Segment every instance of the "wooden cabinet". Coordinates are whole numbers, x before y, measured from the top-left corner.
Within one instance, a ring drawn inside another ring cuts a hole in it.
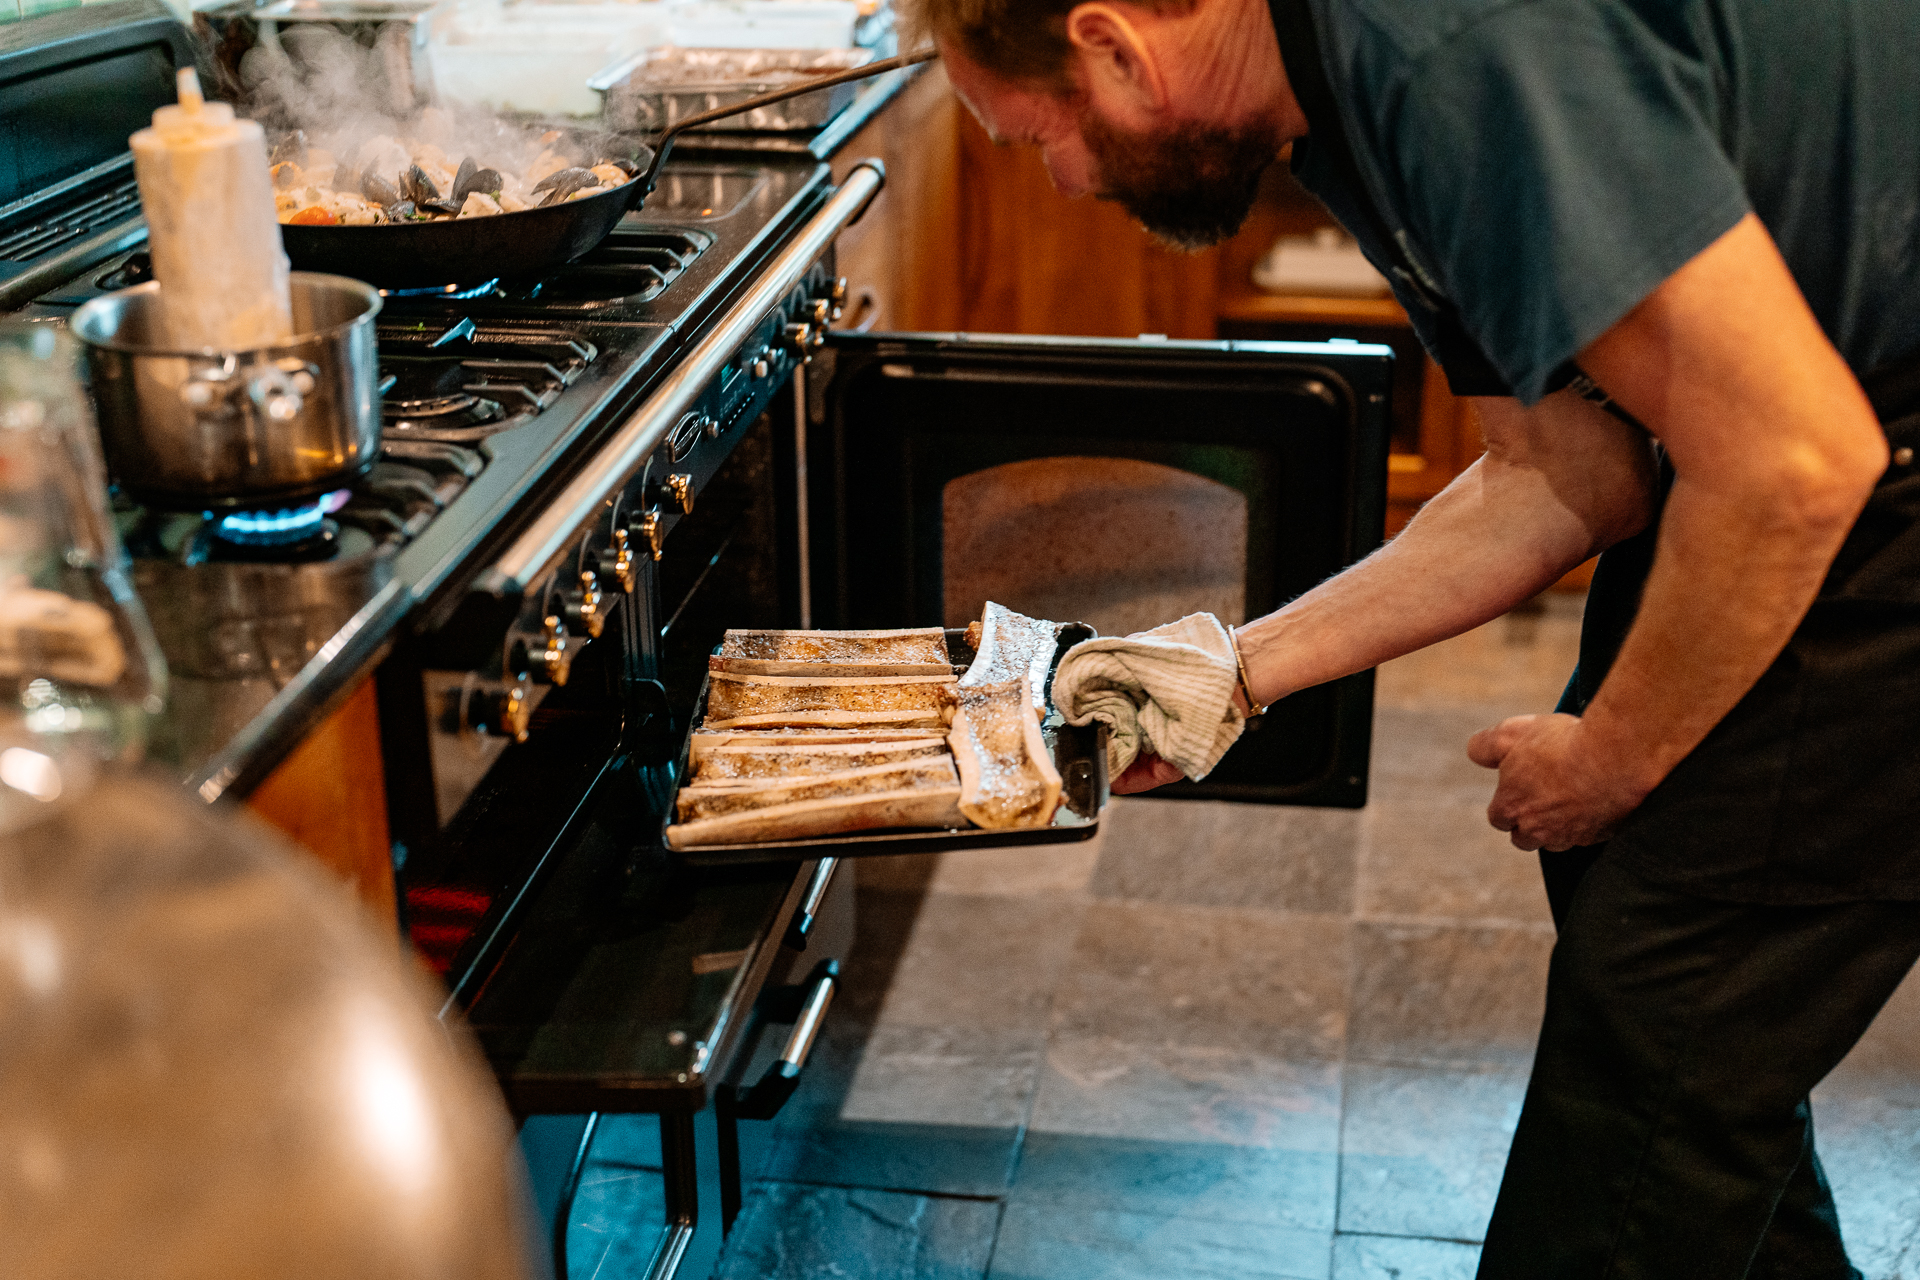
[[[348,885],[376,919],[392,925],[397,919],[374,680],[368,678],[256,788],[246,802],[253,812],[310,852],[322,865]]]

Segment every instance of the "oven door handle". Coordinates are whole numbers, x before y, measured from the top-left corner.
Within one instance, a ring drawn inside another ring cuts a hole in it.
[[[737,1119],[772,1120],[795,1091],[832,1000],[839,974],[837,960],[826,960],[817,965],[810,976],[809,989],[788,1039],[778,1059],[769,1066],[760,1080],[736,1096],[733,1112]]]
[[[616,432],[497,561],[476,579],[474,590],[501,597],[520,594],[559,559],[586,525],[598,517],[606,502],[628,483],[754,329],[785,297],[846,227],[864,212],[885,181],[884,165],[877,159],[865,159],[854,166],[833,196],[762,272],[746,293],[681,360],[664,382]]]

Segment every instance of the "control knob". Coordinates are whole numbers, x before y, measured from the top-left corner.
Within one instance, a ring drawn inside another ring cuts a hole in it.
[[[786,324],[782,338],[783,347],[796,359],[803,363],[810,362],[812,349],[821,345],[824,339],[812,324],[803,321]]]
[[[578,589],[567,594],[564,608],[565,620],[569,627],[579,628],[589,639],[597,638],[602,634],[606,621],[604,598],[596,573],[589,569],[580,572]]]
[[[640,535],[646,544],[652,560],[658,562],[662,558],[664,535],[660,513],[656,511],[646,511],[641,517],[637,527]]]
[[[506,737],[517,743],[527,742],[530,728],[531,702],[526,684],[516,684],[504,689],[470,689],[465,698],[465,720],[469,728],[481,733]]]
[[[532,672],[535,678],[557,686],[564,686],[567,682],[573,657],[569,635],[560,615],[548,615],[544,620],[544,630],[537,650],[530,655]]]
[[[610,535],[610,545],[599,557],[602,574],[616,583],[621,591],[631,593],[637,588],[638,566],[633,553],[629,530],[625,528],[614,528]]]
[[[665,477],[664,482],[650,487],[649,497],[656,503],[669,504],[678,509],[681,514],[691,514],[694,507],[695,494],[693,486],[693,476],[688,473],[671,473]]]

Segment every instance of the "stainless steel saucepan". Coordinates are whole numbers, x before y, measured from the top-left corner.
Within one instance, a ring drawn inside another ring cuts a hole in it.
[[[339,489],[372,466],[379,454],[380,428],[375,322],[382,301],[373,287],[344,277],[296,272],[290,277],[295,336],[284,342],[233,351],[172,351],[158,338],[158,284],[145,284],[90,301],[77,311],[71,328],[84,345],[107,464],[122,487],[148,503],[176,509],[262,509]]]

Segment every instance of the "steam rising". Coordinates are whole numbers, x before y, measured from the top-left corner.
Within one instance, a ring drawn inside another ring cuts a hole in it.
[[[411,55],[409,25],[396,22],[382,26],[370,47],[339,31],[319,24],[285,24],[277,35],[247,50],[235,68],[241,91],[241,112],[261,122],[271,141],[300,129],[310,144],[333,153],[340,161],[365,169],[377,164],[389,181],[388,162],[423,143],[441,149],[453,165],[466,156],[502,173],[524,173],[546,149],[541,127],[524,124],[480,105],[435,104],[431,82]],[[593,163],[594,157],[582,153],[568,155],[570,163]],[[628,155],[638,149],[629,145],[618,149]]]

